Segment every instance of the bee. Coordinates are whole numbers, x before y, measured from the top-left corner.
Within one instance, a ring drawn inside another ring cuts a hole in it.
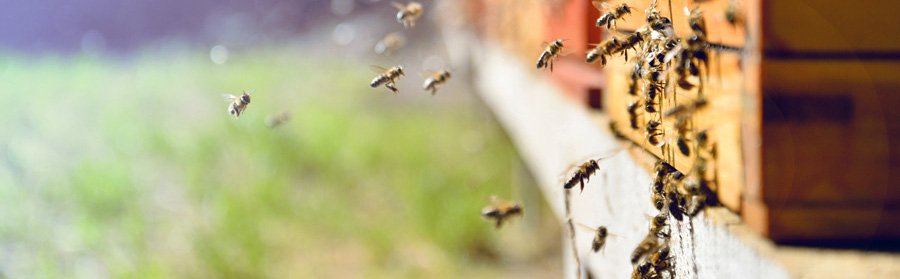
[[[669,175],[670,174],[677,172],[677,170],[674,166],[664,161],[660,160],[655,164],[654,168],[657,177],[665,177]]]
[[[685,6],[683,11],[688,18],[688,22],[691,29],[697,37],[706,38],[707,31],[706,26],[705,20],[703,17],[702,11],[698,8],[690,9]]]
[[[524,208],[519,204],[498,199],[496,196],[491,196],[491,205],[484,207],[481,212],[482,218],[491,219],[495,222],[495,227],[499,229],[507,218],[516,216],[520,216],[524,214]]]
[[[704,97],[699,97],[686,104],[681,104],[674,107],[666,111],[664,114],[665,117],[682,116],[693,112],[706,107],[708,103],[707,99]]]
[[[660,128],[661,122],[654,120],[649,120],[645,129],[645,134],[647,139],[650,144],[655,146],[659,146],[661,142],[661,138],[664,134],[663,130]]]
[[[668,205],[669,212],[677,221],[682,221],[684,213],[682,209],[686,202],[684,196],[674,190],[667,193]]]
[[[446,70],[442,70],[439,72],[432,73],[430,77],[426,78],[423,84],[423,88],[426,90],[430,90],[432,95],[436,94],[439,85],[444,83],[451,78],[450,72]]]
[[[576,185],[576,184],[580,184],[580,190],[583,191],[585,182],[587,180],[599,169],[599,165],[596,159],[593,159],[581,164],[568,181],[564,185],[564,189],[570,189]]]
[[[592,240],[592,244],[591,248],[594,253],[598,252],[605,244],[608,233],[607,228],[603,226],[599,226],[596,230],[596,233],[594,239]]]
[[[649,257],[648,261],[654,268],[659,273],[665,270],[669,270],[671,267],[670,260],[672,259],[671,252],[669,246],[664,244],[653,252]]]
[[[381,55],[389,55],[398,49],[405,45],[405,39],[403,35],[397,32],[388,33],[384,38],[377,42],[374,48],[375,53]]]
[[[373,88],[375,88],[383,84],[383,85],[394,93],[398,93],[398,89],[396,88],[395,83],[400,77],[405,75],[402,66],[398,66],[388,69],[383,68],[378,66],[372,66],[372,68],[382,73],[377,76],[371,81],[370,86]]]
[[[628,54],[627,50],[630,49],[634,50],[636,46],[645,40],[644,35],[640,32],[633,32],[622,40],[617,49],[616,53],[619,52],[623,52],[625,60],[628,60]]]
[[[405,27],[412,27],[415,25],[416,21],[423,13],[423,7],[419,2],[411,1],[405,5],[396,2],[392,2],[392,5],[398,9],[396,16],[397,21]]]
[[[637,96],[638,83],[638,79],[642,78],[641,77],[642,69],[641,63],[634,63],[634,66],[628,80],[628,94],[633,96]]]
[[[687,135],[689,131],[687,127],[687,117],[680,117],[676,120],[675,127],[678,132],[678,136],[676,139],[676,145],[680,153],[685,156],[690,156],[691,152],[688,143]]]
[[[729,22],[732,26],[736,26],[742,24],[743,20],[738,13],[738,0],[730,0],[728,5],[724,13],[724,16],[727,22]]]
[[[655,269],[651,266],[649,262],[645,262],[636,266],[631,276],[632,279],[652,279],[663,278],[658,274],[656,273]]]
[[[638,103],[637,101],[631,101],[627,106],[627,110],[629,114],[630,125],[632,129],[637,129],[639,128],[638,123],[637,113]]]
[[[241,96],[227,95],[225,96],[225,100],[230,102],[228,109],[229,114],[237,118],[239,117],[251,102],[251,96],[245,91]]]
[[[537,69],[549,67],[550,71],[553,72],[553,61],[560,53],[564,47],[563,40],[558,39],[549,44],[543,43],[546,45],[544,50],[541,54],[536,64]]]
[[[649,231],[649,234],[654,235],[660,238],[665,238],[663,239],[669,238],[669,232],[664,231],[667,227],[667,218],[665,213],[660,213],[652,219]]]
[[[588,51],[587,50],[586,61],[588,63],[593,63],[599,58],[601,62],[601,65],[606,65],[607,61],[607,56],[611,56],[615,50],[619,48],[622,42],[615,37],[611,37],[613,38],[607,40],[600,44],[596,44],[594,48]]]
[[[601,11],[606,10],[609,11],[599,17],[596,22],[596,27],[601,27],[606,26],[606,28],[611,30],[616,28],[616,20],[624,20],[623,17],[631,13],[632,8],[625,3],[612,7],[607,3],[596,0],[591,1],[597,9]]]
[[[280,112],[282,113],[271,115],[270,115],[265,119],[265,123],[268,128],[273,128],[273,129],[289,121],[290,119],[290,114],[287,112]]]
[[[659,244],[659,240],[656,236],[652,234],[648,234],[645,239],[640,242],[633,252],[631,256],[631,260],[632,264],[637,264],[641,259],[645,257],[656,248]]]

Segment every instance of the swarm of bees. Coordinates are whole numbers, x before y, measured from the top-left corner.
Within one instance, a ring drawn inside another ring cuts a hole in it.
[[[396,83],[405,74],[402,66],[398,66],[388,69],[383,68],[379,66],[372,66],[377,76],[371,81],[370,86],[376,88],[383,85],[393,93],[399,93],[399,89]],[[414,1],[404,4],[394,2],[390,3],[399,10],[396,15],[397,21],[407,28],[414,27],[417,20],[423,15],[424,11],[423,5]],[[389,55],[401,48],[405,43],[405,38],[401,32],[393,32],[388,34],[382,39],[375,44],[374,49],[375,53],[380,55],[384,54]],[[424,90],[434,95],[437,93],[438,87],[444,84],[452,77],[448,70],[444,69],[437,72],[433,72],[425,71],[423,86]]]
[[[509,218],[524,215],[524,208],[517,203],[512,202],[499,199],[495,196],[491,196],[491,204],[483,208],[481,212],[481,216],[486,219],[494,222],[497,229],[501,228],[504,222]]]
[[[690,34],[677,36],[671,17],[671,2],[668,17],[657,10],[655,0],[645,9],[645,24],[633,31],[619,31],[615,22],[626,20],[635,8],[624,3],[614,6],[595,0],[593,4],[602,12],[595,25],[612,33],[609,38],[592,46],[586,53],[585,62],[606,66],[612,57],[622,55],[629,66],[626,112],[629,120],[627,125],[608,124],[616,138],[628,139],[627,131],[638,133],[649,145],[659,148],[662,155],[654,168],[655,175],[651,188],[651,203],[660,213],[651,219],[649,232],[632,254],[631,260],[634,265],[633,278],[674,278],[673,257],[668,242],[671,233],[667,223],[669,215],[677,222],[695,216],[705,207],[719,205],[714,190],[716,175],[711,163],[716,157],[716,149],[707,130],[698,130],[693,121],[695,113],[709,109],[709,103],[703,92],[709,74],[710,52],[717,45],[708,41],[708,33],[703,11],[698,8],[683,8]],[[566,190],[585,183],[599,168],[596,161],[592,160],[584,163],[566,179],[563,185]],[[560,39],[545,47],[538,59],[537,68],[553,68],[552,63],[564,47]],[[690,171],[683,173],[674,167],[676,152],[694,159]],[[591,249],[596,251],[606,243],[606,229],[602,227],[595,229],[597,235]],[[737,25],[736,0],[731,0],[725,14],[727,21]],[[675,98],[680,98],[678,90],[696,90],[696,96],[680,102]]]

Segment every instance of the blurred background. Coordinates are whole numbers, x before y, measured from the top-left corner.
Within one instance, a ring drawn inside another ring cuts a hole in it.
[[[427,12],[414,28],[402,29],[388,1],[352,0],[279,1],[275,0],[151,0],[1,1],[0,27],[0,181],[0,278],[422,278],[556,277],[559,273],[560,235],[556,222],[543,205],[509,140],[472,91],[466,68],[453,69],[431,15],[432,1],[423,1]],[[477,215],[492,195],[524,201],[529,213],[516,225],[497,231]],[[408,75],[399,83],[400,95],[367,86],[374,75],[369,65],[404,65]],[[421,72],[445,67],[455,70],[453,80],[433,97],[421,89]],[[375,56],[372,46],[386,34],[402,30],[407,44],[391,56]],[[221,96],[245,91],[252,92],[252,102],[240,118],[232,119]],[[265,118],[283,112],[290,114],[291,120],[274,129],[266,128]]]

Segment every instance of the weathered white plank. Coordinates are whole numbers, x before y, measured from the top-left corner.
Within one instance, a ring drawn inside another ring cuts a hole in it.
[[[601,161],[601,172],[594,176],[583,192],[572,191],[572,218],[577,222],[590,226],[605,225],[611,234],[604,249],[599,253],[592,253],[589,248],[594,233],[586,229],[576,229],[576,246],[580,261],[593,274],[601,278],[628,278],[631,274],[630,254],[647,233],[650,217],[658,213],[650,204],[650,176],[631,152],[620,152],[625,146],[617,142],[583,106],[563,98],[561,93],[533,69],[488,43],[473,41],[469,45],[477,68],[475,78],[480,94],[508,132],[526,164],[530,168],[561,225],[565,224],[564,195],[560,177],[567,168],[590,157],[611,156]],[[675,270],[678,278],[788,278],[783,269],[761,254],[760,250],[771,250],[771,244],[747,233],[740,237],[735,236],[742,226],[734,221],[733,214],[711,210],[680,223],[669,217],[674,232],[670,242],[675,257]],[[567,279],[576,277],[572,250],[564,252]],[[729,216],[733,218],[714,217],[709,219],[707,214]]]

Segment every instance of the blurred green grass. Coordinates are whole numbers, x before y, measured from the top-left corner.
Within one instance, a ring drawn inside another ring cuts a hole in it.
[[[508,196],[515,155],[509,141],[463,87],[445,90],[433,99],[421,90],[406,88],[399,97],[366,86],[372,76],[362,64],[342,58],[303,54],[298,48],[286,47],[236,51],[226,65],[211,64],[204,51],[147,51],[127,59],[49,56],[40,58],[0,55],[0,95],[2,102],[0,134],[0,236],[0,273],[38,278],[296,278],[497,277],[499,270],[483,262],[495,247],[492,227],[477,217],[489,194]],[[253,102],[239,120],[230,118],[220,94],[253,89]],[[263,125],[266,115],[289,110],[292,120],[272,131]]]

